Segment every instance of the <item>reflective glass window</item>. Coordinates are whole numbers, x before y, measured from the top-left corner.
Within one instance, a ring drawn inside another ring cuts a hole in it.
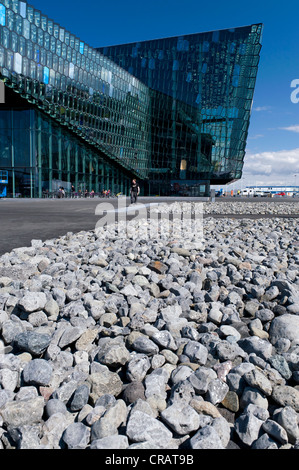
[[[11,7],[14,13],[18,13],[19,9],[19,0],[11,0]]]
[[[62,45],[60,41],[58,39],[56,42],[56,54],[59,56],[61,56],[61,49]]]
[[[39,11],[35,10],[34,13],[34,22],[37,27],[40,27],[41,19],[41,15]]]
[[[26,18],[26,6],[27,6],[25,2],[20,1],[19,3],[20,7],[20,14],[22,18]]]
[[[30,62],[30,74],[31,78],[36,79],[36,65],[34,61],[32,59]]]
[[[27,52],[26,54],[28,59],[32,59],[33,57],[33,45],[31,41],[27,41],[26,46]]]
[[[42,15],[41,18],[41,27],[43,31],[47,31],[47,17]]]
[[[3,47],[1,45],[0,48],[0,66],[4,67],[5,65],[5,51]]]
[[[48,20],[48,32],[50,35],[51,37],[53,34],[53,21],[49,19]]]
[[[22,56],[26,55],[26,41],[24,37],[20,36],[19,39],[19,50],[18,50]]]
[[[50,36],[50,51],[53,53],[57,52],[56,51],[56,41],[54,37],[52,36]]]
[[[9,48],[10,46],[10,34],[9,30],[5,27],[3,27],[2,30],[2,44],[5,48]]]
[[[17,15],[15,15],[15,32],[19,34],[20,36],[22,33],[22,28],[23,20],[21,16]]]
[[[38,39],[37,41],[40,46],[43,46],[44,44],[44,33],[42,29],[40,28],[38,28],[38,32],[37,33]]]
[[[7,26],[9,30],[14,30],[14,22],[15,16],[13,11],[9,9],[7,9]]]
[[[44,34],[44,45],[45,49],[49,50],[50,48],[50,36],[46,31]]]
[[[6,22],[6,9],[4,5],[0,4],[0,25],[5,26]]]
[[[59,40],[62,42],[64,42],[65,30],[62,28],[60,28],[59,31]]]
[[[18,50],[18,35],[16,33],[12,32],[11,35],[11,47],[13,51],[17,52]]]
[[[31,38],[30,37],[30,24],[29,20],[25,19],[23,19],[23,36],[27,39]]]
[[[37,42],[37,27],[33,24],[32,23],[30,28],[31,32],[30,37],[32,42],[35,43]]]
[[[54,23],[53,34],[56,39],[60,38],[59,37],[59,25]]]
[[[32,23],[34,18],[34,10],[31,6],[27,6],[27,19],[28,19],[30,23]]]

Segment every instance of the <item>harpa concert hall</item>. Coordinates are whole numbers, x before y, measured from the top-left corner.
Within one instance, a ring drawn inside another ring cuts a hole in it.
[[[38,197],[55,192],[61,185],[68,192],[73,184],[76,192],[92,191],[99,193],[106,189],[114,193],[128,194],[132,178],[138,179],[143,195],[203,196],[209,194],[211,185],[228,183],[241,177],[254,90],[261,46],[262,24],[256,24],[229,29],[165,38],[115,46],[93,48],[23,0],[0,0],[0,172],[8,176],[7,195],[11,197]]]

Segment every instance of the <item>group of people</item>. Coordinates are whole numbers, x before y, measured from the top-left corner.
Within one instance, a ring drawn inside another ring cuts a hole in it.
[[[137,202],[137,199],[140,193],[140,188],[135,178],[134,180],[133,178],[132,183],[130,189],[130,194],[131,202],[132,204]],[[76,193],[75,188],[72,184],[71,189],[72,197],[82,197],[83,195],[81,190],[79,189]],[[85,198],[90,197],[94,197],[95,193],[93,189],[90,192],[86,189],[84,192],[84,196]],[[103,189],[102,193],[102,197],[109,198],[111,194],[111,193],[110,189],[106,190]],[[58,191],[58,197],[61,198],[65,197],[65,191],[63,187],[60,187]]]

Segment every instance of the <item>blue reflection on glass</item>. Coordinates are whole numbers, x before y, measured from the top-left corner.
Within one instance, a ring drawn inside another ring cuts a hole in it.
[[[6,9],[5,6],[0,4],[0,25],[5,26]]]
[[[43,82],[46,84],[50,83],[49,82],[49,69],[48,67],[44,67],[43,74]]]

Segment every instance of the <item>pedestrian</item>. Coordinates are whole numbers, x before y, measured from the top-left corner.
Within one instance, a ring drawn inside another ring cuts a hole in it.
[[[135,178],[134,180],[133,178],[132,183],[130,190],[131,204],[136,203],[137,201],[137,197],[139,196],[140,190],[138,183],[137,183]]]

